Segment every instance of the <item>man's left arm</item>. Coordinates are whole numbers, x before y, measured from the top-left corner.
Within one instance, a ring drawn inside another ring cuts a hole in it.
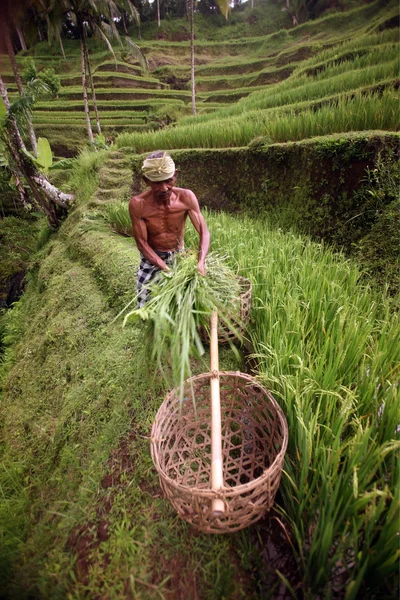
[[[202,216],[197,198],[192,192],[188,191],[187,197],[188,211],[189,217],[194,227],[199,234],[198,270],[203,275],[205,275],[205,259],[209,249],[210,243],[210,234],[203,216]]]

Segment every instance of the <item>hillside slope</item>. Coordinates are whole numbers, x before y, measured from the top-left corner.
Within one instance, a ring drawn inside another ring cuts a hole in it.
[[[345,13],[332,14],[296,27],[260,35],[261,23],[267,32],[271,30],[270,17],[259,8],[254,22],[255,36],[246,21],[240,25],[246,37],[230,38],[230,31],[238,30],[239,24],[218,27],[218,21],[210,17],[205,30],[204,16],[196,15],[201,33],[207,31],[214,41],[196,40],[195,48],[196,60],[197,118],[186,120],[188,126],[204,128],[206,122],[218,123],[223,119],[233,119],[250,111],[256,127],[244,138],[233,135],[217,142],[215,147],[244,145],[257,135],[271,134],[264,125],[276,116],[270,112],[279,109],[279,114],[315,110],[324,105],[332,108],[342,96],[347,100],[354,93],[365,95],[393,87],[398,77],[398,8],[394,0],[384,3],[377,1]],[[163,22],[166,40],[150,40],[145,37],[160,35],[152,26],[144,27],[143,40],[137,40],[149,61],[151,72],[145,75],[131,57],[117,49],[117,64],[99,42],[91,41],[91,53],[96,91],[103,131],[110,141],[119,133],[132,133],[134,140],[139,132],[159,129],[191,113],[190,72],[190,47],[188,41],[174,41],[175,33],[168,34],[168,28],[179,31],[179,22]],[[66,41],[67,62],[63,60],[57,47],[49,49],[46,43],[37,44],[32,52],[38,68],[53,67],[61,77],[62,87],[58,98],[39,101],[36,105],[34,119],[38,134],[49,138],[56,154],[62,156],[74,154],[86,139],[81,84],[79,49],[78,42]],[[16,89],[7,57],[1,57],[1,71],[11,91]],[[351,126],[353,130],[395,128],[393,118],[387,118],[387,124],[364,125],[356,122]],[[341,131],[341,123],[335,123],[327,133]],[[25,61],[24,52],[18,58],[22,70]],[[187,148],[192,143],[182,135],[181,139]]]
[[[252,279],[255,292],[251,334],[264,369],[260,373],[283,406],[289,422],[290,444],[281,491],[277,501],[278,516],[230,536],[207,536],[196,533],[178,517],[161,494],[149,452],[150,428],[166,390],[147,362],[140,323],[123,329],[118,313],[133,297],[139,256],[132,239],[114,234],[106,219],[107,207],[129,197],[128,175],[136,158],[120,151],[85,154],[73,171],[71,183],[78,195],[78,204],[61,228],[36,256],[25,295],[8,314],[1,410],[2,467],[0,473],[1,578],[6,599],[100,598],[187,599],[188,592],[201,600],[231,600],[264,598],[273,593],[289,599],[288,585],[304,590],[305,597],[347,591],[371,599],[396,588],[392,551],[397,542],[395,444],[392,438],[397,413],[396,366],[400,359],[400,327],[387,299],[357,283],[361,274],[348,260],[309,240],[273,227],[268,221],[207,214],[214,248],[230,256],[233,265]],[[220,348],[220,369],[243,370],[247,367],[228,349]],[[365,502],[377,511],[373,529],[364,510]],[[208,372],[208,356],[194,367],[196,372]],[[187,246],[195,244],[194,233],[188,230]],[[124,183],[111,199],[116,180]],[[289,583],[284,585],[274,569],[278,569]],[[359,543],[356,563],[349,561]],[[338,495],[338,504],[330,502],[331,494]],[[357,489],[351,485],[357,468]],[[342,517],[331,516],[336,507]],[[334,453],[330,447],[343,443]],[[314,428],[308,438],[303,431]],[[305,510],[296,509],[300,500]]]

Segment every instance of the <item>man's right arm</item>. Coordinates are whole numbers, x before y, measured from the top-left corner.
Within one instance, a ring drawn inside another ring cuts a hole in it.
[[[138,249],[146,259],[157,267],[162,270],[168,270],[166,263],[160,258],[148,244],[148,238],[146,224],[141,214],[141,202],[134,197],[130,200],[129,207],[129,211],[132,223],[132,228],[133,236],[136,242]]]

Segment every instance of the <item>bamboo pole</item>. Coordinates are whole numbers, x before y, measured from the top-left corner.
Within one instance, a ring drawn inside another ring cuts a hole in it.
[[[211,364],[211,378],[210,382],[211,400],[211,486],[213,490],[218,491],[223,487],[223,480],[221,421],[220,395],[219,374],[218,339],[218,316],[216,311],[213,311],[211,319],[211,340],[210,344]],[[222,499],[214,499],[212,502],[212,513],[214,517],[222,516],[226,510]]]

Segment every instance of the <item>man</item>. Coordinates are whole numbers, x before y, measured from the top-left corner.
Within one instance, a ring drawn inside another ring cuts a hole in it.
[[[166,152],[157,151],[148,155],[142,166],[142,177],[150,189],[137,196],[132,197],[129,204],[129,209],[133,230],[133,235],[141,255],[141,260],[137,275],[138,308],[143,307],[149,298],[148,285],[160,271],[166,271],[171,263],[176,252],[183,250],[185,225],[188,215],[199,236],[198,269],[201,274],[205,276],[205,259],[210,245],[210,235],[204,219],[201,213],[197,199],[193,192],[187,189],[175,187],[177,173],[174,162]]]

